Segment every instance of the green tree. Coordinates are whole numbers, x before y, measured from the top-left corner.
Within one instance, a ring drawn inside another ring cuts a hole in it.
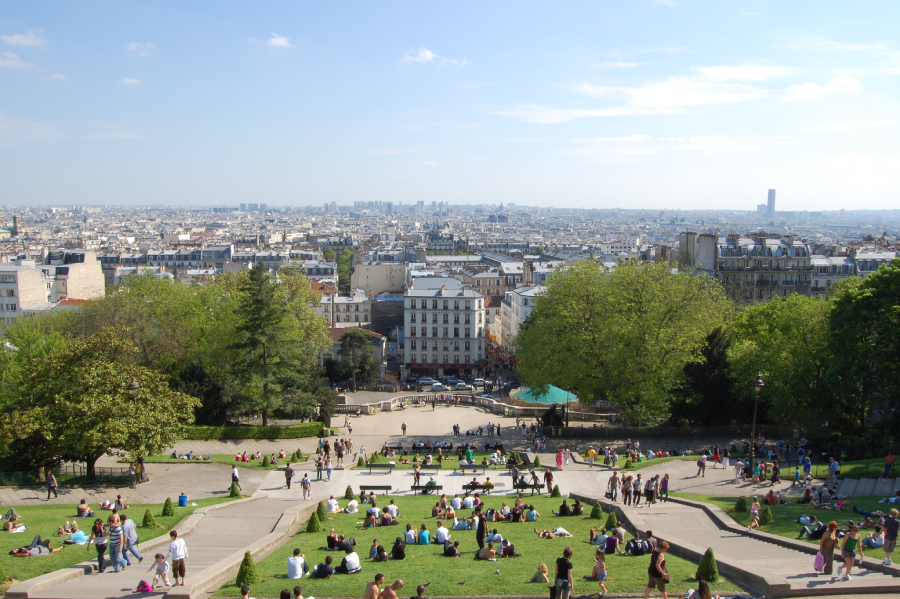
[[[338,277],[338,291],[343,296],[349,296],[350,292],[350,285],[351,267],[353,254],[350,250],[345,248],[337,259]]]
[[[170,517],[175,515],[174,505],[170,497],[167,497],[163,505],[161,516],[164,517]]]
[[[834,295],[834,308],[829,317],[830,327],[829,346],[833,355],[828,379],[847,403],[835,409],[844,409],[847,424],[861,429],[867,422],[879,419],[897,422],[896,414],[900,404],[900,258],[896,258],[857,284],[846,285]]]
[[[24,371],[18,396],[3,407],[0,417],[0,443],[28,440],[28,452],[36,465],[45,465],[59,458],[86,462],[89,477],[93,477],[95,461],[105,453],[127,452],[135,457],[163,451],[182,438],[183,425],[193,423],[193,408],[200,403],[197,399],[171,390],[162,374],[127,361],[138,352],[124,331],[108,328],[85,339],[72,341],[68,348],[29,364]]]
[[[708,334],[697,361],[685,364],[683,382],[674,390],[670,421],[675,425],[688,424],[695,426],[717,426],[748,422],[752,417],[753,401],[736,402],[731,390],[731,379],[727,353],[731,343],[730,337],[723,327],[718,327]],[[725,405],[729,406],[728,410],[720,409]]]
[[[719,574],[716,560],[713,549],[710,546],[706,551],[699,565],[695,575],[696,580],[702,580],[710,583],[714,583],[718,582]]]
[[[374,337],[372,332],[358,328],[349,328],[341,336],[339,354],[349,365],[349,370],[353,383],[353,391],[357,390],[358,377],[365,383],[374,382],[378,371],[377,367],[378,363],[372,345],[372,341]]]
[[[570,389],[586,402],[599,398],[607,398],[618,403],[626,420],[640,424],[666,415],[670,390],[682,381],[685,364],[697,359],[707,335],[726,322],[732,308],[718,282],[687,269],[677,273],[666,263],[622,263],[612,272],[607,272],[601,264],[585,260],[551,276],[546,293],[537,299],[535,308],[520,330],[517,341],[520,375],[523,382],[538,392],[546,391],[551,384]]]
[[[755,392],[753,384],[758,372],[762,375],[765,385],[760,395],[760,422],[773,421],[804,424],[816,427],[821,427],[829,416],[832,395],[825,383],[831,356],[828,346],[829,318],[833,302],[793,294],[784,298],[775,297],[764,303],[755,305],[741,314],[732,325],[734,341],[727,352],[735,396],[744,398],[745,404],[752,405]],[[748,410],[742,410],[741,417],[746,418]]]
[[[250,552],[246,550],[236,577],[236,583],[239,585],[247,584],[248,585],[259,583],[261,579],[256,565]]]
[[[325,247],[323,251],[322,250],[323,259],[327,261],[335,261],[336,257],[335,251],[329,247]]]

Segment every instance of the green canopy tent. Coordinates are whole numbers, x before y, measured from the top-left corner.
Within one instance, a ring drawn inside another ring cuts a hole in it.
[[[515,399],[531,403],[550,404],[564,404],[568,402],[577,401],[577,396],[572,393],[551,385],[549,386],[547,394],[538,397],[533,390],[529,388],[524,388],[513,392],[512,395]]]

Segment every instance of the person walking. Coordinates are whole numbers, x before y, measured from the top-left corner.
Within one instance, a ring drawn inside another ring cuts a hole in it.
[[[238,486],[238,489],[242,491],[242,486],[241,488],[238,470],[236,466],[233,466],[231,476],[232,482]]]
[[[407,431],[407,425],[404,421],[401,426],[402,431],[402,435],[406,435]]]
[[[185,586],[186,580],[186,560],[188,556],[188,552],[184,540],[178,537],[177,530],[170,531],[171,540],[168,552],[166,557],[172,557],[172,571],[174,579],[174,586],[178,586],[178,579],[181,578],[181,586]]]
[[[136,548],[139,542],[135,521],[124,514],[121,514],[122,522],[122,528],[124,535],[125,541],[123,554],[125,559],[129,566],[131,565],[129,554],[130,553],[137,559],[139,563],[142,562],[143,558]]]
[[[563,556],[556,561],[555,572],[556,599],[568,599],[574,591],[573,568],[571,561],[573,555],[573,551],[571,547],[566,547],[563,552]]]
[[[639,473],[633,483],[632,494],[632,504],[636,507],[640,505],[642,497],[643,490],[643,482],[642,475]]]
[[[834,552],[839,542],[837,535],[837,530],[838,526],[836,522],[832,520],[828,525],[820,540],[819,551],[823,557],[823,569],[822,573],[826,575],[832,575],[834,558]]]
[[[550,468],[546,468],[544,475],[544,482],[546,486],[548,494],[552,491],[553,482],[554,478]]]
[[[51,470],[47,479],[48,492],[47,499],[49,502],[51,493],[53,494],[55,498],[58,498],[58,492],[57,490],[58,486],[56,478]]]
[[[892,471],[894,465],[897,459],[895,455],[891,452],[889,452],[885,459],[885,464],[883,473],[882,478],[888,478]]]
[[[705,472],[707,460],[706,454],[702,454],[699,459],[697,463],[698,467],[697,477],[700,477],[702,472],[702,476],[705,477]]]
[[[564,463],[567,467],[571,458],[571,452],[570,448],[567,444],[565,447],[564,454]]]
[[[325,465],[328,481],[330,481],[332,476],[333,466],[330,456],[326,460]]]
[[[667,472],[663,477],[659,484],[659,499],[663,501],[663,502],[667,502],[669,495],[669,482],[670,478]]]
[[[558,450],[556,454],[556,465],[558,469],[562,469],[563,465],[563,454],[562,450]]]
[[[644,599],[649,599],[650,594],[655,588],[659,590],[663,599],[668,599],[666,588],[666,584],[670,582],[670,578],[666,568],[666,562],[665,555],[670,545],[665,541],[661,541],[656,549],[652,551],[650,562],[648,569],[648,583],[644,595]]]
[[[837,476],[839,472],[839,463],[833,457],[829,457],[830,462],[828,468],[828,473],[826,483],[829,486],[837,484]]]
[[[302,496],[303,500],[308,500],[311,496],[311,482],[306,472],[301,480]]]
[[[754,522],[758,530],[760,529],[759,514],[761,507],[757,497],[753,497],[753,502],[750,509],[749,524],[749,530],[753,530]]]
[[[317,480],[321,480],[323,479],[322,475],[324,467],[324,462],[321,456],[316,458],[316,464]]]
[[[633,484],[633,480],[631,475],[628,475],[622,483],[624,504],[627,506],[630,506],[632,502]]]
[[[98,569],[99,573],[103,573],[106,568],[105,554],[107,550],[108,544],[107,530],[102,519],[97,518],[93,525],[86,549],[90,552],[90,547],[92,540],[97,553]]]
[[[119,523],[118,516],[114,514],[109,517],[108,522],[109,526],[107,531],[109,556],[112,563],[114,572],[118,573],[128,564],[122,555],[124,544],[124,533]]]
[[[292,477],[293,479],[295,472],[290,463],[287,463],[284,473],[285,477],[285,481],[287,489],[291,488]]]
[[[613,473],[609,480],[608,485],[608,490],[610,494],[610,498],[613,502],[617,501],[618,493],[619,481],[617,473],[613,471]]]
[[[843,539],[841,556],[845,563],[838,565],[837,575],[840,579],[842,569],[846,569],[845,573],[842,580],[852,581],[851,574],[851,570],[855,563],[858,551],[860,559],[864,558],[863,546],[862,546],[857,524],[851,523],[848,530]]]

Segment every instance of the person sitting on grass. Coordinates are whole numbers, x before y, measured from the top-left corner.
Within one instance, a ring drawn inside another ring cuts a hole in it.
[[[407,524],[405,532],[405,540],[406,544],[416,544],[417,540],[417,533],[412,524]]]
[[[444,547],[443,556],[448,557],[460,558],[459,541],[451,542],[448,538],[448,540],[444,542],[443,547]]]
[[[86,499],[81,499],[81,501],[76,508],[77,515],[76,517],[80,518],[93,517],[94,513],[89,506],[86,501]]]
[[[862,544],[865,549],[881,549],[884,544],[884,536],[882,532],[882,526],[877,524],[869,536],[863,539]]]
[[[571,510],[571,516],[583,516],[583,506],[578,499],[575,499],[574,503]]]
[[[541,515],[537,511],[533,505],[529,505],[524,515],[525,517],[525,521],[530,522],[535,522]]]
[[[808,535],[812,538],[811,534],[818,529],[824,529],[825,525],[818,520],[816,516],[806,516],[805,514],[798,519],[798,523],[801,524],[802,528],[797,538],[803,538],[804,535]]]
[[[514,558],[521,556],[515,552],[515,546],[507,539],[503,539],[501,545],[500,558]]]
[[[383,545],[379,545],[374,559],[375,562],[389,562],[389,557]]]
[[[549,580],[548,576],[549,570],[545,563],[540,563],[536,572],[531,579],[526,582],[533,583],[542,583],[549,584]]]
[[[607,537],[606,533],[606,529],[601,529],[600,534],[596,533],[595,529],[591,529],[589,535],[589,543],[593,545],[605,545]]]
[[[405,545],[401,537],[397,537],[391,551],[391,559],[398,560],[403,560],[406,558],[405,549]]]
[[[453,529],[459,531],[465,531],[469,530],[469,526],[468,522],[464,519],[454,519],[454,524]]]
[[[555,515],[563,517],[566,517],[570,515],[570,509],[568,505],[566,500],[564,499],[560,507],[558,512],[555,512]]]
[[[440,508],[440,504],[438,501],[432,509],[431,517],[435,518],[443,518],[444,516],[444,511]]]
[[[352,547],[350,547],[345,549],[345,555],[340,564],[335,570],[336,573],[347,574],[352,574],[361,572],[361,565],[359,556]]]
[[[323,562],[318,565],[313,569],[312,576],[313,579],[331,579],[335,571],[331,565],[333,562],[332,556],[328,555]]]
[[[3,523],[3,530],[10,533],[15,532],[23,532],[26,528],[24,523],[19,520],[19,514],[14,514],[10,516]]]
[[[476,554],[477,558],[483,560],[492,561],[496,561],[496,551],[493,542],[489,542],[485,547],[479,550]]]
[[[370,547],[369,557],[370,559],[374,559],[377,554],[377,550],[380,545],[379,544],[377,539],[373,539],[373,544],[371,548]]]
[[[388,526],[398,524],[397,520],[394,520],[390,513],[385,511],[382,515],[381,519],[378,526]]]
[[[434,539],[435,543],[443,545],[446,540],[450,539],[450,535],[448,529],[444,527],[442,520],[438,520],[437,528],[434,534]]]
[[[339,506],[338,502],[332,494],[326,502],[326,509],[327,513],[340,513],[341,510]]]
[[[373,527],[377,527],[378,523],[376,517],[373,513],[369,512],[363,524],[363,528]]]
[[[858,509],[856,506],[853,506],[853,512],[868,517],[886,518],[889,515],[880,510],[871,511],[863,510]]]
[[[503,536],[497,531],[499,530],[495,528],[487,533],[486,540],[492,542],[499,544],[503,541]]]
[[[418,541],[417,541],[419,545],[426,545],[430,544],[430,534],[427,525],[423,523],[421,526],[418,536]]]

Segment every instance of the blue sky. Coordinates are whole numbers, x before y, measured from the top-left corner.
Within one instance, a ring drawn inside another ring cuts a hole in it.
[[[900,2],[692,2],[676,0],[619,2],[90,2],[7,2],[0,18],[0,204],[236,205],[244,201],[291,205],[377,200],[411,203],[417,200],[542,206],[754,209],[776,187],[779,210],[900,207],[900,105]]]

